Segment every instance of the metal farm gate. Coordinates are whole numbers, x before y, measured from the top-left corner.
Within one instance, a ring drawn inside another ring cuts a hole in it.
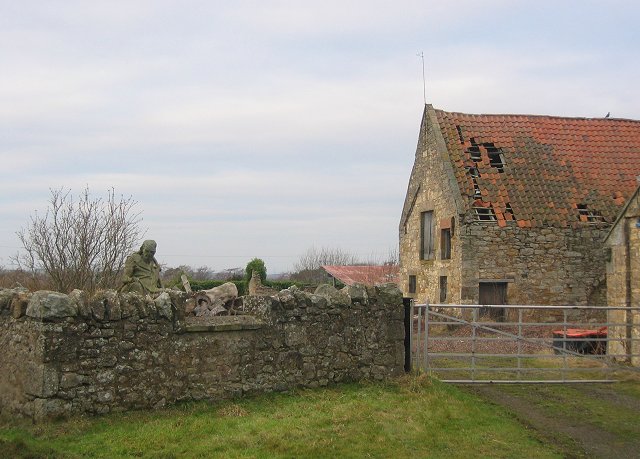
[[[606,382],[616,381],[615,373],[620,367],[616,362],[633,360],[640,361],[638,332],[632,332],[632,326],[639,327],[637,321],[613,321],[611,312],[623,310],[631,317],[639,313],[640,308],[618,307],[570,306],[490,305],[428,304],[412,304],[407,307],[410,351],[407,356],[406,368],[430,373],[445,382],[458,383],[531,383]]]

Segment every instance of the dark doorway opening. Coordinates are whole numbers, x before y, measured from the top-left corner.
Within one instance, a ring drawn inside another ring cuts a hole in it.
[[[507,305],[507,282],[479,282],[479,303],[482,305]],[[505,321],[505,308],[498,308],[480,307],[480,316],[489,318],[496,321]]]

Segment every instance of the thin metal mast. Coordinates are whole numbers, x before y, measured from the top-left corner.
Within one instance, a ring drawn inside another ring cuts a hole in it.
[[[424,58],[424,54],[422,51],[416,55],[421,58],[422,62],[422,67],[423,87],[423,99],[425,106],[426,104],[426,86],[425,69]]]

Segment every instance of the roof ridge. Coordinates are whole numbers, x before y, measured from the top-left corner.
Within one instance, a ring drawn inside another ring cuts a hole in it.
[[[457,116],[486,117],[508,117],[531,118],[548,118],[570,120],[604,121],[623,121],[627,122],[640,123],[640,120],[628,118],[600,117],[581,117],[575,116],[571,117],[567,116],[551,115],[527,114],[499,113],[466,113],[462,112],[448,111],[441,109],[433,108],[436,112],[440,112],[445,114]]]

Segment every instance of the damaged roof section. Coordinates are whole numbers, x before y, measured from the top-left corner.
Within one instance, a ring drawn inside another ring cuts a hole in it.
[[[501,227],[514,220],[520,227],[549,225],[554,226],[570,226],[612,223],[626,200],[637,187],[636,177],[640,172],[640,121],[608,118],[596,119],[522,115],[474,115],[434,110],[443,136],[461,193],[467,198],[467,206],[474,211],[476,221],[496,221]]]

